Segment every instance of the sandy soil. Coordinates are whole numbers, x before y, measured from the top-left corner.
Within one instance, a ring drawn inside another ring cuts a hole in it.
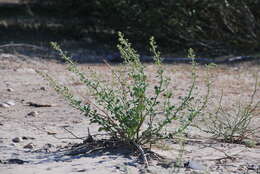
[[[152,161],[149,168],[145,169],[135,156],[126,155],[123,150],[93,153],[84,155],[68,156],[58,150],[72,143],[79,143],[83,140],[75,139],[66,129],[81,137],[87,137],[88,127],[92,135],[97,133],[98,125],[89,125],[89,119],[73,108],[59,95],[49,86],[48,82],[39,75],[35,70],[46,72],[54,77],[64,84],[70,86],[74,92],[81,97],[86,93],[82,84],[78,83],[74,76],[65,70],[65,65],[52,61],[45,61],[35,58],[22,57],[12,54],[0,54],[0,103],[9,102],[8,107],[0,107],[0,174],[13,174],[17,173],[31,174],[35,173],[39,174],[48,173],[59,174],[72,173],[189,173],[240,174],[251,173],[253,174],[260,173],[260,141],[258,137],[253,137],[257,144],[254,148],[245,147],[245,145],[222,143],[210,138],[209,135],[205,134],[194,128],[188,130],[189,137],[185,145],[182,157],[183,162],[190,162],[188,166],[182,167],[177,172],[172,165],[171,161],[178,159],[181,150],[179,144],[174,143],[174,140],[160,143],[153,150],[169,159],[164,162]],[[218,99],[223,87],[225,99],[223,101],[227,107],[232,107],[231,101],[235,101],[239,99],[246,100],[251,94],[253,89],[254,79],[251,74],[256,72],[260,78],[260,68],[259,64],[247,63],[235,65],[221,65],[210,72],[215,78],[212,97]],[[177,96],[183,94],[189,83],[188,77],[191,69],[190,65],[165,65],[168,74],[173,80],[173,87],[176,91]],[[102,75],[109,77],[109,69],[102,65],[80,64],[83,71],[87,72],[91,69]],[[199,86],[202,90],[206,87],[202,83],[207,73],[204,67],[200,66],[198,69],[199,79]],[[30,106],[28,102],[49,105],[51,107],[38,107]],[[151,75],[154,68],[153,65],[147,65],[147,71]],[[257,115],[254,121],[255,126],[260,124],[260,115]],[[17,164],[17,159],[22,160],[23,164]],[[256,95],[256,99],[260,99],[260,91]]]

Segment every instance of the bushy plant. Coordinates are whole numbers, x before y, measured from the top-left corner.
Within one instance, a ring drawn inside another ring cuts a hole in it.
[[[257,115],[258,113],[255,112],[260,105],[260,101],[255,102],[255,96],[257,91],[257,87],[258,83],[256,78],[254,89],[249,102],[244,101],[246,100],[240,101],[233,106],[236,106],[230,109],[225,109],[222,104],[223,95],[223,91],[217,108],[214,112],[210,112],[206,114],[204,118],[204,122],[206,126],[206,129],[201,129],[206,132],[215,135],[213,136],[220,139],[225,142],[236,143],[242,143],[246,139],[258,132],[259,132],[260,127],[252,127],[251,123]]]
[[[193,66],[191,74],[192,78],[191,86],[188,88],[188,92],[185,96],[181,98],[179,104],[173,104],[174,93],[169,87],[170,79],[165,76],[161,58],[155,41],[153,37],[150,40],[150,49],[154,56],[153,56],[156,67],[156,72],[157,84],[150,83],[147,75],[145,71],[145,67],[140,60],[140,56],[132,47],[128,40],[124,38],[123,34],[119,32],[119,41],[118,48],[124,61],[123,65],[124,71],[116,70],[106,62],[107,66],[111,69],[113,77],[117,80],[118,85],[112,86],[104,83],[97,79],[92,79],[79,70],[71,58],[64,53],[57,43],[51,43],[54,49],[58,51],[60,55],[68,64],[68,70],[76,74],[81,82],[85,84],[88,89],[93,92],[94,100],[84,105],[81,100],[76,99],[66,86],[60,85],[52,78],[46,74],[44,76],[48,79],[58,92],[62,94],[70,103],[70,104],[84,113],[90,119],[91,123],[97,123],[100,127],[99,131],[104,131],[110,134],[110,136],[119,141],[129,144],[141,146],[147,144],[152,144],[158,140],[169,137],[168,132],[163,131],[165,127],[175,122],[181,122],[180,126],[169,135],[175,135],[184,131],[200,113],[206,106],[208,98],[209,86],[207,94],[200,105],[193,105],[196,97],[193,94],[196,84],[195,62],[193,60]],[[190,50],[189,58],[194,59],[194,53]],[[157,122],[155,118],[161,118]],[[152,86],[152,91],[150,90]]]

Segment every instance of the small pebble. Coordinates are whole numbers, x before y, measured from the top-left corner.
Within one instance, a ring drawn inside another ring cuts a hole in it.
[[[22,139],[25,140],[34,140],[36,138],[32,137],[23,136]]]
[[[29,161],[20,160],[22,159],[18,159],[14,158],[16,159],[8,159],[7,162],[4,163],[11,164],[23,164],[28,162]]]
[[[8,101],[4,103],[7,104],[10,106],[14,106],[15,104],[15,102],[13,101]]]
[[[30,112],[26,115],[29,116],[35,117],[40,114],[38,113],[40,112],[35,111],[31,111],[33,112]]]
[[[11,106],[5,103],[0,103],[0,107],[7,108],[8,108],[10,107]]]
[[[186,167],[196,170],[205,170],[206,168],[206,167],[199,163],[195,161],[191,161],[193,160],[190,161],[185,164]]]
[[[36,73],[34,69],[30,68],[20,68],[13,70],[19,72],[24,73]]]
[[[50,135],[56,135],[58,133],[55,132],[47,131],[47,134]]]
[[[22,148],[28,149],[32,149],[36,146],[32,143],[30,143],[26,145]]]
[[[13,142],[18,143],[22,141],[23,139],[20,137],[16,137],[12,139]]]
[[[12,88],[8,88],[7,91],[9,92],[13,92],[15,90]]]
[[[42,86],[41,88],[40,86],[40,90],[46,91],[47,90],[46,87]]]

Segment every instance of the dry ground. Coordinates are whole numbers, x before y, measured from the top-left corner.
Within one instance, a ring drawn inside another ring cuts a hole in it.
[[[89,120],[71,106],[49,86],[48,82],[41,77],[35,70],[46,72],[64,84],[69,86],[80,97],[84,98],[87,93],[82,84],[78,82],[75,76],[65,70],[65,65],[54,61],[44,61],[37,58],[33,59],[12,54],[0,54],[0,102],[14,101],[15,105],[7,108],[0,107],[0,160],[3,162],[0,165],[0,173],[3,174],[23,173],[27,174],[38,173],[51,173],[55,174],[72,173],[138,173],[142,172],[147,173],[174,173],[172,166],[160,165],[156,161],[152,161],[149,170],[144,170],[142,165],[138,163],[137,158],[118,153],[96,153],[88,155],[81,155],[73,157],[64,156],[54,152],[70,143],[81,142],[73,137],[64,127],[78,136],[82,137],[87,136],[88,127],[93,135],[97,133],[97,125],[90,125]],[[182,157],[183,161],[192,160],[201,163],[205,168],[204,170],[196,170],[184,167],[180,169],[180,173],[210,173],[214,174],[249,173],[256,174],[260,169],[251,169],[253,165],[258,168],[260,164],[260,140],[254,137],[258,144],[253,148],[249,148],[244,145],[223,143],[210,139],[208,134],[203,133],[193,127],[188,130],[189,138],[185,146],[184,153]],[[221,65],[210,71],[214,80],[212,91],[212,98],[218,100],[221,93],[221,89],[224,89],[224,98],[223,103],[228,108],[232,108],[232,103],[239,100],[246,101],[250,96],[253,90],[254,79],[252,74],[256,72],[260,78],[260,65],[256,63],[245,63],[234,65]],[[176,96],[182,96],[190,83],[189,77],[191,69],[190,65],[184,64],[176,65],[164,65],[168,75],[173,80],[172,87],[175,91]],[[154,149],[158,153],[174,160],[178,158],[180,149],[179,145],[171,141],[159,143]],[[101,64],[81,64],[80,68],[87,73],[92,70],[105,79],[110,79],[110,75],[109,68]],[[198,66],[199,83],[199,87],[201,94],[205,93],[205,85],[204,80],[207,74],[206,70],[203,66]],[[10,159],[20,159],[29,162],[22,164],[2,164]],[[51,104],[51,107],[37,107],[29,106],[27,102],[31,102],[45,104]],[[152,76],[154,65],[147,65],[147,73]],[[260,115],[257,115],[254,121],[254,125],[260,125]],[[11,140],[16,137],[25,137],[22,141],[16,143]],[[258,101],[260,97],[260,91],[259,90],[255,97]],[[32,148],[27,149],[23,147],[32,143]],[[215,107],[213,102],[211,108]],[[28,113],[35,111],[35,114]]]

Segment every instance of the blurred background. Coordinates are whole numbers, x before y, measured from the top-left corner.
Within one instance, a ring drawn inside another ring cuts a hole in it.
[[[260,0],[254,0],[162,0],[158,1],[152,0],[0,0],[0,44],[19,43],[26,43],[44,46],[48,45],[49,41],[57,41],[63,43],[66,41],[70,42],[69,47],[77,47],[100,48],[110,50],[114,50],[117,42],[117,32],[122,31],[138,50],[147,50],[146,46],[150,36],[154,36],[159,44],[162,51],[169,54],[183,55],[188,48],[193,48],[201,56],[210,56],[215,57],[229,55],[241,55],[256,54],[260,49]]]

